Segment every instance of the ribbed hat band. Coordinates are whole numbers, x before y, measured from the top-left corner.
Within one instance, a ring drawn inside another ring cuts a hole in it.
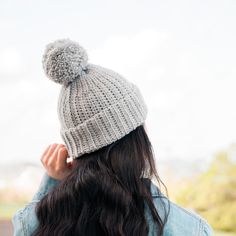
[[[58,114],[61,125],[60,134],[67,147],[69,155],[74,158],[78,158],[84,154],[95,151],[120,139],[145,122],[147,115],[148,109],[146,105],[139,89],[136,85],[130,82],[121,75],[109,69],[96,65],[87,62],[88,58],[86,51],[77,43],[68,39],[56,41],[47,45],[43,58],[43,65],[46,75],[52,80],[62,85],[58,101]]]

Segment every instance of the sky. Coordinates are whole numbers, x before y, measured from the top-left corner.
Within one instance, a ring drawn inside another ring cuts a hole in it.
[[[1,134],[0,138],[1,148],[1,154],[0,163],[10,163],[27,161],[39,163],[40,158],[44,150],[49,144],[62,142],[59,132],[60,126],[56,110],[58,96],[61,85],[54,83],[45,76],[42,67],[42,55],[46,44],[60,38],[69,38],[78,42],[87,50],[89,57],[89,62],[103,66],[116,71],[138,85],[148,106],[148,116],[146,122],[147,130],[154,148],[156,158],[160,160],[174,160],[179,159],[187,161],[210,160],[216,152],[236,142],[236,111],[235,107],[236,97],[236,2],[227,0],[221,1],[161,0],[100,1],[50,0],[32,1],[28,0],[10,1],[0,1],[0,103],[1,109],[0,124]]]

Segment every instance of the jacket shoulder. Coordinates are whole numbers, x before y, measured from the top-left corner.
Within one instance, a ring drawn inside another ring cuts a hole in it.
[[[36,228],[37,228],[38,224],[37,218],[35,212],[35,207],[37,203],[36,200],[35,202],[31,202],[27,204],[24,208],[18,210],[14,215],[12,219],[12,223],[14,228],[14,236],[28,236],[32,234]]]
[[[170,211],[169,218],[167,221],[166,230],[169,234],[169,232],[174,232],[175,234],[172,235],[182,235],[205,236],[209,236],[213,235],[213,231],[211,227],[205,219],[198,214],[192,210],[184,208],[180,206],[173,202],[169,201],[170,205]],[[177,234],[178,231],[179,234]]]
[[[59,183],[58,181],[52,178],[45,173],[42,179],[38,190],[34,195],[31,201],[22,208],[17,211],[13,216],[11,221],[12,221],[13,226],[14,230],[14,236],[28,236],[32,235],[32,234],[38,226],[39,223],[36,215],[36,211],[35,211],[37,203]]]
[[[183,207],[171,201],[162,193],[160,191],[157,186],[153,183],[151,183],[151,191],[153,199],[154,204],[163,221],[166,213],[168,215],[164,229],[164,236],[170,236],[174,235],[177,236],[181,235],[196,236],[213,236],[213,231],[211,227],[205,219],[198,214],[192,210]],[[150,222],[150,216],[149,219]]]

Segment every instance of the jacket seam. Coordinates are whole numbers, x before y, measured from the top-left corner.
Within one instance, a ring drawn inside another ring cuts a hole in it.
[[[201,236],[201,221],[199,221],[199,223],[197,227],[198,227],[198,236]]]
[[[200,227],[199,225],[200,229],[199,232],[200,230],[199,235],[204,235],[202,233],[204,230],[204,223],[203,225],[204,221],[200,218]]]
[[[20,223],[21,223],[24,235],[28,235],[27,234],[26,226],[23,219],[23,215],[24,209],[22,210],[20,210],[19,219]]]
[[[200,218],[194,215],[196,213],[192,212],[191,212],[187,210],[184,208],[180,207],[176,204],[173,202],[171,203],[175,205],[173,206],[175,206],[179,209],[183,211],[194,218],[195,219],[200,220]]]

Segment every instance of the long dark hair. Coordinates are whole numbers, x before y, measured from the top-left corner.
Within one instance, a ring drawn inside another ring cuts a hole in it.
[[[113,143],[92,153],[86,154],[76,159],[76,165],[68,176],[63,180],[37,204],[36,209],[37,217],[39,221],[39,225],[33,236],[75,236],[73,235],[86,236],[104,235],[111,236],[147,236],[149,228],[144,213],[146,203],[150,210],[153,218],[158,227],[159,231],[158,235],[162,235],[165,222],[168,214],[166,210],[164,219],[162,219],[156,210],[150,190],[151,179],[155,178],[158,182],[163,184],[158,175],[155,165],[154,156],[151,144],[142,124],[127,135]]]

